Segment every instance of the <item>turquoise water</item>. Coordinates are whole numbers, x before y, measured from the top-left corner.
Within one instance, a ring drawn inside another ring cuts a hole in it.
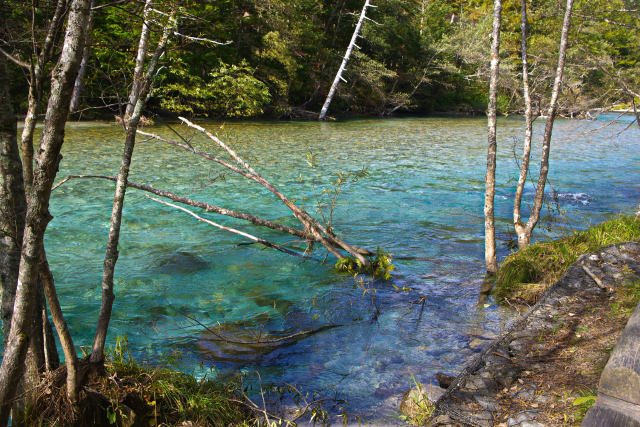
[[[391,397],[410,388],[412,379],[429,383],[437,371],[453,373],[473,351],[467,346],[473,335],[500,331],[510,314],[479,297],[483,268],[483,199],[486,150],[486,119],[414,118],[384,120],[362,120],[334,123],[207,123],[269,180],[313,214],[336,173],[367,168],[369,176],[344,187],[334,212],[334,229],[346,240],[374,250],[378,245],[395,255],[420,257],[412,261],[397,261],[392,281],[366,284],[366,293],[351,276],[338,274],[330,268],[255,246],[236,246],[246,240],[202,223],[181,212],[148,200],[139,190],[127,193],[116,278],[116,298],[109,339],[126,334],[136,357],[157,360],[176,350],[182,353],[180,368],[200,374],[209,369],[259,371],[264,382],[289,383],[345,400],[343,408],[366,419],[397,420]],[[602,121],[559,121],[555,125],[550,175],[556,202],[546,208],[536,237],[556,236],[573,227],[586,227],[619,212],[632,213],[640,200],[640,131],[635,127],[617,135],[627,125],[618,123],[601,129]],[[96,180],[74,180],[55,191],[51,208],[53,216],[45,241],[64,310],[78,346],[90,346],[99,306],[99,288],[114,184]],[[297,226],[287,209],[262,187],[231,175],[218,179],[222,170],[212,163],[163,143],[148,141],[137,146],[130,179],[220,206],[249,212]],[[81,123],[68,125],[59,178],[68,174],[116,174],[124,132],[113,124]],[[520,156],[521,119],[500,119],[496,209],[499,256],[509,253],[507,242],[514,239],[510,224],[512,200],[518,173],[514,153]],[[242,340],[261,334],[284,334],[329,325],[339,325],[276,349],[223,346],[190,317]],[[282,244],[293,238],[224,217],[202,214],[215,221]],[[205,151],[220,153],[197,134],[193,142]],[[149,131],[172,137],[167,127],[153,126]],[[309,168],[306,154],[313,153],[317,167]],[[544,124],[540,120],[535,129],[538,140]],[[525,196],[531,198],[533,187],[528,186]]]

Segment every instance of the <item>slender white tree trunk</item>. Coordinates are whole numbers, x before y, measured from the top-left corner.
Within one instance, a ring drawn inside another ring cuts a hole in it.
[[[496,158],[496,127],[497,105],[497,91],[499,72],[499,60],[500,32],[502,5],[501,0],[494,0],[493,30],[492,34],[489,100],[487,115],[488,119],[488,139],[487,166],[485,180],[485,203],[484,207],[485,227],[485,258],[486,268],[488,273],[495,273],[497,269],[494,214],[495,182]]]
[[[522,198],[529,169],[532,137],[533,118],[529,82],[528,67],[527,48],[528,26],[526,0],[521,0],[521,26],[522,48],[522,63],[523,95],[525,107],[525,136],[522,159],[518,184],[516,190],[514,204],[513,217],[515,230],[518,238],[518,245],[520,249],[524,248],[530,244],[530,237],[526,232],[526,226],[522,223],[521,216],[521,210]]]
[[[90,11],[88,30],[88,34],[86,40],[79,72],[75,82],[70,107],[70,112],[76,112],[79,107],[85,80],[87,72],[89,55],[90,53],[90,37],[93,21],[93,10]],[[94,1],[92,0],[90,8],[93,9]]]
[[[550,101],[547,113],[547,117],[542,145],[542,151],[539,176],[535,194],[533,208],[525,229],[525,241],[529,243],[532,232],[539,220],[544,198],[544,191],[548,174],[549,166],[549,159],[552,133],[555,117],[557,113],[557,103],[561,86],[566,55],[571,18],[573,0],[567,0],[561,36],[559,51],[558,63]]]
[[[28,200],[19,273],[11,327],[0,370],[0,426],[6,426],[9,418],[10,404],[14,397],[17,384],[21,376],[24,366],[23,362],[31,332],[29,328],[32,322],[36,305],[38,276],[45,231],[48,223],[52,218],[48,210],[51,190],[59,164],[64,135],[64,128],[69,110],[71,94],[80,63],[84,44],[89,13],[89,0],[72,0],[64,42],[59,60],[52,74],[51,93],[49,99],[39,151],[34,172],[34,179]]]
[[[133,77],[132,86],[129,97],[129,101],[126,107],[125,116],[125,122],[133,114],[137,101],[140,96],[140,91],[143,79],[145,61],[148,50],[148,43],[150,35],[149,18],[153,4],[153,0],[146,0],[144,7],[142,28],[138,47]]]
[[[141,114],[147,99],[147,95],[151,89],[156,69],[161,56],[164,52],[169,38],[173,31],[175,23],[173,16],[171,16],[144,75],[136,73],[143,68],[144,64],[137,64],[134,73],[134,85],[131,90],[130,102],[134,102],[135,107],[125,122],[127,127],[124,148],[119,173],[117,177],[109,231],[103,269],[102,287],[102,300],[90,361],[94,363],[104,363],[104,348],[114,300],[115,296],[113,290],[114,286],[113,279],[118,256],[118,247],[122,216],[129,172],[135,145],[136,133]],[[147,42],[142,39],[148,36],[143,29],[139,45],[138,58],[145,59],[147,51]],[[147,0],[145,7],[145,17],[152,4],[152,0]],[[147,28],[146,20],[142,27]]]
[[[426,6],[426,0],[421,0],[421,8],[420,13],[421,11],[420,20],[420,26],[419,33],[422,37],[424,30],[424,22]]]
[[[366,0],[364,4],[358,21],[344,57],[332,84],[330,90],[324,103],[319,116],[319,120],[324,120],[330,105],[335,94],[340,80],[345,80],[342,76],[353,50],[357,46],[356,42],[358,37],[366,15],[367,8],[375,6],[370,5],[370,1]]]

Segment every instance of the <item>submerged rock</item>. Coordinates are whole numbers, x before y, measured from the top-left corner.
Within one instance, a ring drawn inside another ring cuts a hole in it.
[[[153,266],[158,272],[166,274],[185,273],[193,272],[203,270],[209,268],[209,263],[201,257],[195,254],[185,251],[177,251],[177,252],[165,255],[158,258],[153,262]]]

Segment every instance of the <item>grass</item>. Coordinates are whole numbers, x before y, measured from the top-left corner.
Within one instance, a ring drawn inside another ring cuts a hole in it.
[[[127,349],[126,339],[119,338],[106,366],[107,373],[98,390],[108,397],[112,404],[111,411],[107,411],[113,420],[117,419],[126,422],[127,410],[122,411],[121,404],[125,404],[136,412],[136,425],[162,425],[177,425],[183,422],[191,422],[197,426],[239,425],[252,418],[252,414],[242,402],[240,391],[242,385],[237,378],[224,381],[216,381],[206,378],[199,380],[194,376],[166,368],[150,367],[135,363]]]
[[[45,385],[45,389],[39,396],[33,409],[29,411],[27,425],[75,425],[116,426],[176,426],[180,425],[209,426],[246,426],[255,424],[256,417],[247,405],[242,390],[243,386],[239,378],[216,380],[206,378],[198,379],[194,376],[163,367],[148,366],[134,361],[127,348],[127,339],[119,337],[114,348],[110,350],[102,374],[90,374],[81,393],[80,412],[75,417],[70,409],[64,390],[64,367],[56,379]]]
[[[620,216],[602,223],[588,229],[557,240],[545,242],[539,242],[529,247],[509,255],[502,264],[497,273],[494,294],[499,301],[515,298],[519,298],[527,302],[534,302],[537,298],[547,287],[556,282],[581,255],[593,252],[603,246],[636,240],[640,240],[640,220],[630,216]]]
[[[616,297],[610,304],[610,317],[620,316],[629,317],[633,312],[640,300],[640,281],[635,280],[624,284],[623,286],[616,289]]]

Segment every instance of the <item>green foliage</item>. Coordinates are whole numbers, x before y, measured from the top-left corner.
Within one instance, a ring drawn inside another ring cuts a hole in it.
[[[117,420],[121,420],[127,415],[120,404],[122,398],[127,397],[127,404],[134,405],[137,423],[146,420],[154,425],[175,425],[189,421],[196,425],[208,426],[227,425],[237,425],[253,419],[250,412],[241,403],[241,384],[238,377],[219,382],[206,378],[199,380],[193,376],[166,368],[140,365],[133,360],[128,349],[126,337],[118,337],[115,346],[110,353],[110,359],[106,364],[108,377],[117,379],[118,384],[106,379],[101,392],[110,398],[112,405],[107,414],[110,423],[115,425]]]
[[[403,421],[416,426],[424,426],[431,418],[435,410],[435,405],[429,400],[422,384],[417,381],[412,373],[410,373],[411,379],[414,386],[406,398],[412,400],[409,402],[403,402],[402,406],[404,406],[407,413],[400,415],[399,418]]]
[[[296,117],[296,110],[319,111],[351,38],[363,2],[359,0],[324,1],[320,0],[220,0],[213,2],[182,0],[175,2],[157,1],[155,8],[162,11],[178,8],[180,34],[228,43],[220,46],[179,36],[172,38],[148,108],[157,113],[175,113],[222,117],[252,117],[257,116]],[[367,15],[379,24],[366,20],[355,50],[331,108],[331,114],[389,114],[394,111],[425,113],[436,111],[480,112],[486,109],[488,58],[492,1],[379,0]],[[617,103],[627,108],[631,101],[629,93],[620,91],[620,80],[637,93],[640,86],[640,30],[637,24],[638,12],[624,12],[630,8],[625,0],[576,0],[565,74],[564,97],[571,97],[562,110],[592,108]],[[141,26],[142,2],[126,2],[116,6],[94,9],[91,49],[84,99],[88,107],[115,104],[127,99]],[[529,12],[530,31],[529,56],[534,106],[544,108],[555,71],[563,6],[555,0],[530,1]],[[520,1],[505,0],[503,10],[499,112],[506,113],[521,110]],[[28,63],[32,54],[28,40],[32,32],[31,13],[13,1],[1,9],[7,17],[6,49]],[[12,90],[19,113],[24,112],[26,97],[23,72],[12,65],[9,73],[16,82]],[[54,2],[36,6],[34,32],[42,41]],[[151,50],[160,37],[159,24],[163,15],[154,14],[150,44]],[[110,117],[118,108],[113,106]]]
[[[548,285],[558,280],[580,255],[595,251],[603,246],[640,239],[640,220],[630,216],[620,216],[583,231],[576,232],[570,236],[557,240],[546,242],[540,242],[512,254],[507,257],[498,270],[494,292],[496,297],[500,300],[512,297],[526,290],[528,285],[539,283]]]
[[[360,261],[351,256],[347,256],[339,259],[335,265],[335,270],[352,274],[355,273],[360,273],[370,275],[373,277],[388,280],[391,278],[391,272],[395,270],[395,266],[393,265],[391,255],[379,247],[378,246],[375,257],[370,257],[370,262],[368,266],[363,266]]]
[[[263,108],[270,100],[270,96],[267,86],[253,76],[254,71],[244,60],[238,65],[230,65],[220,62],[217,68],[212,70],[205,79],[189,74],[183,60],[179,58],[174,58],[168,72],[163,78],[159,88],[155,93],[161,99],[160,106],[164,109],[177,113],[188,113],[226,117],[248,117],[262,114]]]
[[[583,419],[587,412],[594,404],[597,398],[597,395],[592,394],[591,390],[586,392],[581,392],[582,396],[577,398],[573,402],[573,406],[578,407],[574,413],[574,421],[579,424]]]

